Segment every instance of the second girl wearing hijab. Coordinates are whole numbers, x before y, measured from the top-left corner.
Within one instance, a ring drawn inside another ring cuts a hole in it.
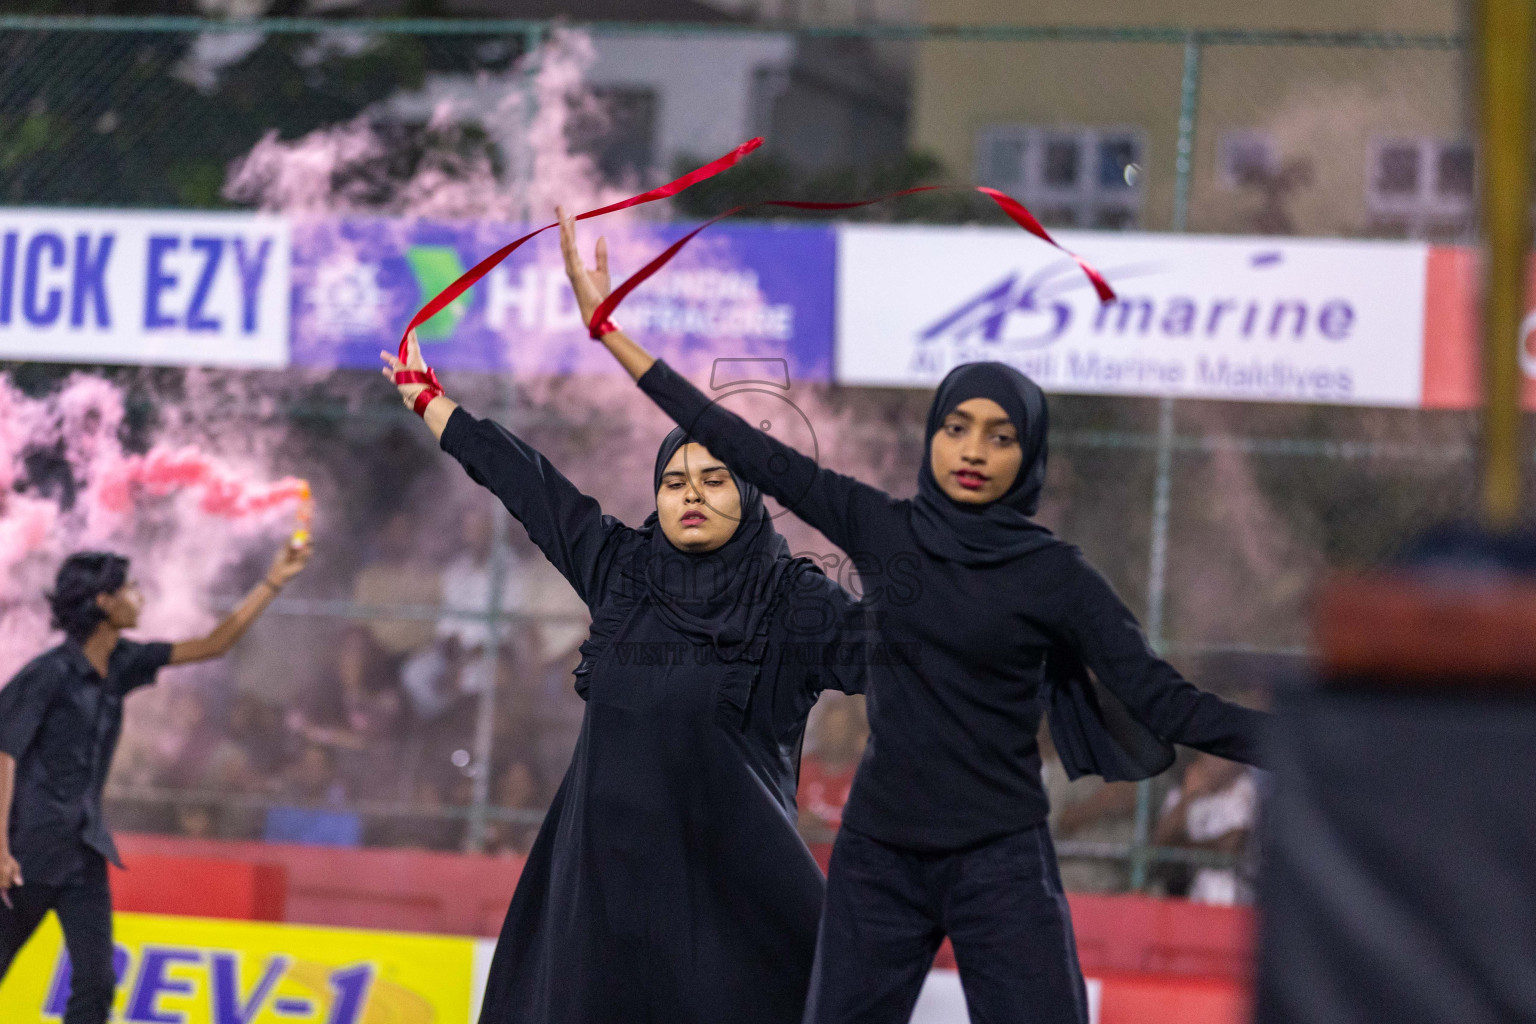
[[[728,412],[615,328],[601,339],[656,403],[739,475],[780,501],[850,555],[866,581],[900,573],[915,586],[874,588],[866,598],[888,650],[918,649],[905,663],[875,663],[870,670],[868,710],[871,732],[834,847],[806,1023],[906,1022],[941,940],[951,938],[972,1021],[1085,1024],[1086,996],[1050,836],[1036,735],[1045,707],[1064,762],[1074,776],[1092,771],[1111,779],[1141,778],[1169,766],[1174,741],[1250,764],[1257,758],[1264,716],[1200,691],[1152,651],[1131,612],[1080,552],[1031,520],[1046,475],[1046,397],[1026,376],[998,362],[960,365],[939,386],[929,413],[916,498],[904,500],[825,468]],[[561,218],[567,270],[586,319],[608,290],[602,242],[596,271],[585,268],[576,252],[573,223]]]
[[[657,508],[637,530],[606,515],[537,452],[493,421],[480,420],[440,395],[423,410],[428,426],[475,481],[494,492],[590,608],[593,620],[576,683],[587,704],[573,759],[523,869],[490,969],[481,1024],[794,1023],[803,1010],[823,889],[822,875],[796,830],[795,790],[800,745],[808,712],[822,689],[861,690],[859,671],[836,665],[843,657],[804,657],[836,640],[853,601],[805,559],[792,559],[753,486],[739,481],[705,449],[676,429],[660,445],[652,475]],[[402,384],[401,395],[411,406],[422,385]],[[423,370],[413,335],[409,366]]]

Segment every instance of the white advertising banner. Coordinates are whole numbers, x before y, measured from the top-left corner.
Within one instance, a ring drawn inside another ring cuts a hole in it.
[[[281,219],[234,213],[166,213],[80,210],[0,209],[0,358],[62,362],[195,365],[277,369],[288,365],[290,292],[289,226]]]
[[[1101,306],[1081,270],[1061,253],[1014,228],[847,226],[839,228],[835,378],[842,384],[874,386],[932,386],[956,363],[997,359],[1023,370],[1047,391],[1418,407],[1422,391],[1427,246],[1411,243],[1062,232],[1055,237],[1104,272],[1119,294],[1119,301]]]

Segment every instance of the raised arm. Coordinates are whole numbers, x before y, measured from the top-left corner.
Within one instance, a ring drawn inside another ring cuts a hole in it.
[[[444,450],[460,462],[472,480],[493,492],[525,529],[532,540],[590,608],[596,604],[604,591],[608,572],[624,538],[633,532],[617,520],[602,513],[599,502],[579,490],[536,450],[494,421],[478,419],[445,396],[438,396],[425,408],[423,418]],[[404,368],[425,369],[413,332],[409,340],[409,356]],[[406,405],[411,407],[423,384],[396,385]],[[403,365],[387,352],[382,352],[389,376]]]
[[[260,582],[250,590],[238,606],[204,637],[174,643],[171,648],[170,664],[176,665],[218,658],[226,654],[260,616],[282,588],[302,570],[310,557],[312,548],[307,544],[296,547],[286,540]]]
[[[1179,743],[1225,758],[1262,767],[1263,737],[1270,716],[1201,691],[1153,651],[1136,619],[1103,576],[1094,569],[1072,548],[1063,585],[1062,631],[1080,658],[1144,725],[1167,741]]]
[[[813,459],[757,429],[709,398],[619,329],[602,333],[601,341],[643,389],[680,426],[728,465],[732,471],[774,498],[851,555],[859,552],[859,528],[870,523],[870,514],[893,504],[895,500],[879,489],[824,468]],[[605,240],[599,239],[596,250],[597,266],[587,269],[577,250],[574,221],[557,207],[566,270],[585,323],[610,289]]]

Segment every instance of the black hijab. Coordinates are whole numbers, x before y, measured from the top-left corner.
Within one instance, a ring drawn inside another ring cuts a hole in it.
[[[1031,519],[1037,508],[1046,473],[1048,416],[1045,396],[1039,387],[1021,372],[1000,362],[975,362],[954,367],[939,385],[928,413],[917,495],[913,503],[911,522],[919,544],[932,555],[971,566],[1001,563],[1055,542],[1051,532]],[[973,398],[990,398],[1003,409],[1016,429],[1023,454],[1019,473],[1009,490],[998,499],[982,506],[955,501],[941,489],[931,470],[931,442],[949,414],[962,403]]]
[[[646,589],[659,616],[671,626],[696,641],[712,644],[723,660],[732,661],[744,651],[770,610],[778,584],[793,561],[786,540],[777,533],[763,503],[759,489],[736,476],[742,515],[732,536],[722,547],[697,555],[679,550],[666,537],[655,511],[650,514],[640,529],[649,533],[649,551],[646,560]],[[656,457],[653,475],[653,493],[659,491],[664,470],[675,453],[692,439],[680,428],[673,429],[662,442]]]

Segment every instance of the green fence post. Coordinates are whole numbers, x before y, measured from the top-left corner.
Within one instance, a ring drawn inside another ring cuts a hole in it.
[[[1152,645],[1161,652],[1166,646],[1164,617],[1165,609],[1167,553],[1171,498],[1171,479],[1174,433],[1174,398],[1160,398],[1148,578],[1147,631]],[[1191,178],[1202,44],[1199,36],[1191,32],[1185,39],[1175,169],[1175,186],[1172,231],[1186,231]],[[1149,843],[1152,821],[1152,783],[1150,779],[1138,783],[1134,832],[1131,854],[1131,889],[1140,890],[1146,886],[1149,866]]]
[[[1193,152],[1199,93],[1200,66],[1202,53],[1202,42],[1197,34],[1191,32],[1184,44],[1183,68],[1175,168],[1176,172],[1173,216],[1171,229],[1177,233],[1187,230],[1188,207],[1192,176]]]
[[[498,671],[487,689],[481,693],[477,711],[473,758],[472,797],[465,843],[466,852],[479,853],[484,851],[493,781],[496,679]],[[501,514],[500,502],[493,502],[495,521],[493,529],[492,584],[486,611],[490,632],[487,656],[498,666],[503,645],[499,635],[503,625],[515,618],[518,613],[508,614],[505,582],[512,563],[508,517]],[[536,96],[531,82],[536,72],[534,55],[543,41],[544,30],[541,25],[527,24],[522,30],[526,73],[522,85],[526,97],[525,123],[531,127]],[[507,392],[500,396],[493,413],[510,424],[516,407],[516,397],[509,375]],[[531,220],[532,212],[524,201],[524,220]],[[532,161],[528,159],[524,170],[531,179]]]

